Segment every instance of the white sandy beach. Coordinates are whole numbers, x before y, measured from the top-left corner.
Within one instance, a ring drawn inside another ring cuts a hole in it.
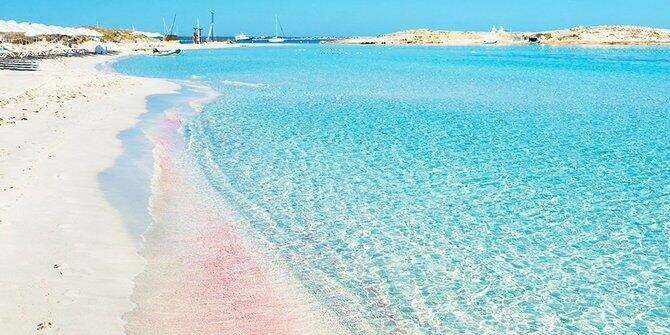
[[[133,288],[133,278],[142,271],[145,262],[137,253],[137,244],[128,233],[119,213],[106,200],[99,186],[98,174],[107,167],[111,166],[123,150],[117,133],[134,124],[138,116],[145,112],[146,96],[176,89],[176,85],[165,81],[135,78],[96,71],[96,64],[111,60],[111,56],[65,58],[42,61],[38,72],[0,72],[0,156],[0,298],[0,334],[123,334],[122,314],[134,309],[130,299]]]
[[[96,56],[81,58],[62,58],[41,61],[39,72],[0,72],[0,246],[0,334],[187,334],[191,332],[218,334],[221,328],[245,333],[320,334],[345,333],[334,316],[321,306],[287,273],[269,267],[251,255],[256,248],[245,245],[227,225],[211,227],[192,226],[210,219],[211,211],[186,206],[182,221],[160,217],[176,215],[169,208],[152,214],[154,225],[140,253],[137,237],[131,233],[118,208],[112,207],[101,186],[100,173],[113,166],[124,150],[118,133],[132,127],[147,110],[147,96],[173,92],[180,88],[177,84],[162,80],[139,78],[99,71],[95,67],[120,56]],[[163,170],[172,163],[160,155],[165,144],[154,143],[154,159],[158,158],[152,187],[164,185],[156,180],[169,179],[168,187],[152,195],[152,207],[167,199],[187,205],[188,183],[175,185],[176,168],[171,174]],[[200,260],[191,256],[199,254],[187,232],[206,229],[218,238],[204,245],[235,252],[221,254],[214,269],[194,267],[202,276],[220,284],[205,289],[199,276],[186,276]],[[196,203],[216,211],[217,221],[226,217],[218,204]],[[217,304],[223,296],[234,303]],[[228,272],[239,268],[246,269],[233,275]],[[217,282],[220,276],[228,278],[226,282]],[[213,44],[206,48],[231,46]]]

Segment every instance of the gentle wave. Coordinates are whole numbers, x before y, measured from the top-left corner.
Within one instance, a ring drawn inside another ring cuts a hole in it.
[[[230,86],[240,87],[261,88],[266,88],[271,86],[269,84],[259,83],[250,83],[238,81],[225,80],[221,82],[223,85]]]

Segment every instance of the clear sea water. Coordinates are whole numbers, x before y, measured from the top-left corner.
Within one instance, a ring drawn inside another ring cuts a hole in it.
[[[137,57],[117,63],[116,70],[134,75],[197,80],[221,92],[223,96],[187,124],[188,149],[219,193],[249,222],[249,236],[267,241],[309,291],[337,314],[352,333],[404,334],[615,333],[657,334],[670,332],[670,48],[418,47],[310,45],[285,47],[260,47],[186,52],[177,58]]]

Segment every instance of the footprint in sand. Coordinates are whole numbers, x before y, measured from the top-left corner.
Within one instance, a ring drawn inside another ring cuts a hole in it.
[[[57,333],[58,329],[53,322],[49,321],[38,324],[36,327],[37,332],[40,334],[52,334]]]
[[[65,263],[61,264],[54,264],[54,270],[64,277],[71,277],[69,278],[76,277],[81,277],[82,275],[83,274],[73,271],[69,265]]]

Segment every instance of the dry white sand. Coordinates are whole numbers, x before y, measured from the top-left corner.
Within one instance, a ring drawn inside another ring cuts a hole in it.
[[[108,204],[99,186],[98,173],[113,164],[122,151],[121,141],[116,137],[119,132],[133,125],[139,115],[145,112],[146,96],[175,90],[177,85],[165,81],[135,78],[96,71],[95,64],[113,59],[108,56],[49,60],[40,62],[40,71],[27,73],[0,71],[0,202],[0,334],[122,334],[124,325],[120,316],[134,308],[130,298],[133,288],[133,278],[143,270],[144,262],[136,250],[137,243],[128,233],[119,213]]]

